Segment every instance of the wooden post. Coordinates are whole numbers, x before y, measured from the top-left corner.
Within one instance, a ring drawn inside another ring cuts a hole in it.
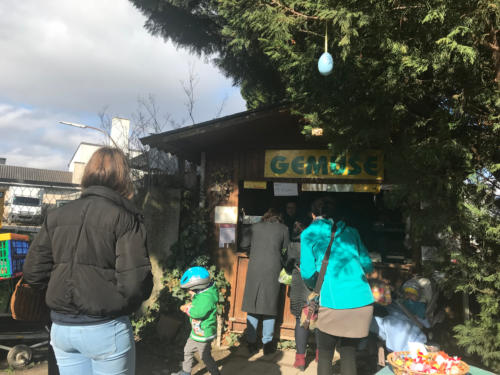
[[[205,183],[206,175],[206,154],[205,152],[201,152],[200,157],[200,190],[199,205],[201,208],[205,207],[206,191]]]

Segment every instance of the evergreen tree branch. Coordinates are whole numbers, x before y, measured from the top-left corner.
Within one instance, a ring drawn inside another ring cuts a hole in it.
[[[288,7],[283,4],[278,0],[271,0],[271,3],[274,4],[295,16],[307,19],[317,20],[320,18],[316,16],[310,16],[303,13],[297,11],[292,8]]]
[[[324,36],[324,35],[308,30],[302,29],[297,30],[300,32],[309,34],[323,38]]]

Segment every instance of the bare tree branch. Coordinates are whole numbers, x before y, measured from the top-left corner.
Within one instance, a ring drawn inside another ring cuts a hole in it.
[[[195,65],[192,61],[189,64],[188,78],[187,81],[181,80],[180,82],[187,99],[186,100],[185,105],[189,116],[192,122],[192,124],[196,124],[194,117],[194,108],[196,100],[195,97],[195,89],[199,82],[199,78],[195,71]]]
[[[102,109],[98,112],[98,116],[100,120],[100,128],[104,130],[108,134],[110,134],[111,130],[111,118],[108,114],[108,107],[107,105],[102,107]]]
[[[226,104],[228,99],[228,95],[226,93],[220,104],[214,117],[215,118],[219,118],[221,115]]]

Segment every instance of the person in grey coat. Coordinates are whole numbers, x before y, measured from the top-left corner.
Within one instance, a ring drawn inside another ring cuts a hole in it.
[[[279,276],[282,265],[281,258],[282,250],[288,246],[289,240],[288,228],[282,222],[281,215],[273,209],[269,209],[264,215],[261,222],[252,225],[250,235],[243,238],[240,245],[243,250],[249,251],[249,262],[242,306],[242,310],[247,312],[247,340],[250,353],[257,351],[257,327],[259,320],[263,320],[262,342],[264,347],[264,354],[269,354],[275,351],[273,340],[274,327],[278,308],[278,301],[280,289]]]

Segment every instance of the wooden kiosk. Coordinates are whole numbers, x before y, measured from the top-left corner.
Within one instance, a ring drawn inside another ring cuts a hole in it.
[[[182,170],[185,159],[198,166],[202,200],[206,199],[214,208],[212,213],[215,242],[212,251],[231,284],[230,307],[228,326],[230,331],[243,332],[246,326],[246,313],[241,311],[241,307],[248,263],[248,256],[238,248],[239,240],[246,226],[257,220],[271,206],[283,210],[286,203],[290,201],[296,202],[299,216],[305,214],[314,200],[327,195],[343,200],[353,207],[356,226],[369,251],[379,255],[379,262],[375,263],[375,276],[399,284],[410,276],[411,266],[407,260],[412,258],[404,246],[405,226],[399,213],[385,208],[383,202],[384,190],[389,187],[384,178],[383,155],[375,150],[340,157],[329,150],[326,139],[321,135],[305,137],[302,133],[303,124],[300,119],[289,114],[286,109],[275,107],[269,109],[249,111],[143,138],[143,143],[176,155]],[[280,338],[294,339],[295,317],[289,312],[288,287],[282,286],[279,322]],[[221,189],[227,192],[223,199],[214,203],[214,196],[220,196]],[[221,188],[220,177],[226,180]]]

